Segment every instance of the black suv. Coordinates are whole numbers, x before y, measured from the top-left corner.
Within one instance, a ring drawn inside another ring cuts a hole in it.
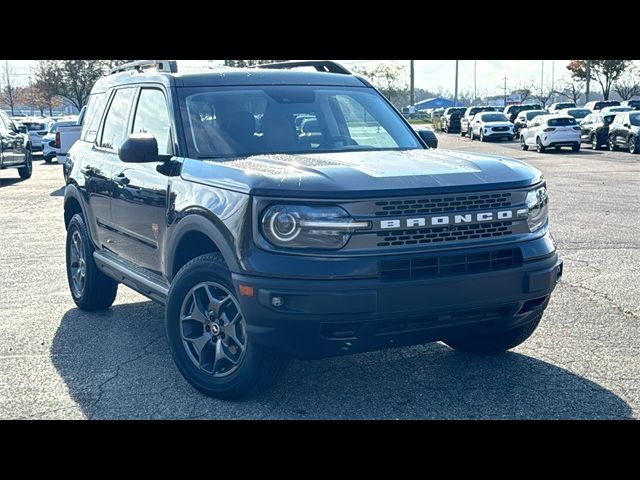
[[[620,105],[630,107],[636,110],[640,110],[640,100],[624,100],[626,101],[622,101]]]
[[[590,143],[593,150],[599,150],[601,146],[606,145],[608,141],[609,127],[617,113],[607,113],[605,114],[597,113],[589,114],[580,122],[581,134],[581,143]]]
[[[447,133],[455,133],[460,131],[460,124],[461,118],[464,114],[467,108],[463,107],[448,107],[444,112],[441,125],[441,130]]]
[[[27,179],[31,177],[32,173],[32,148],[29,136],[26,132],[26,127],[20,126],[12,120],[2,111],[0,111],[0,170],[8,168],[17,168],[20,178]]]
[[[194,387],[208,395],[231,398],[253,394],[267,387],[282,372],[288,357],[315,358],[442,340],[457,350],[481,354],[505,351],[523,342],[536,329],[563,268],[547,226],[548,197],[541,172],[515,159],[431,150],[391,104],[366,81],[332,62],[292,62],[263,68],[177,73],[175,62],[138,62],[120,67],[94,85],[89,101],[81,137],[69,151],[70,173],[64,197],[67,275],[73,300],[81,310],[108,309],[121,283],[164,305],[166,335],[177,368]],[[314,66],[317,72],[295,70],[301,66]]]
[[[542,106],[538,104],[527,104],[525,105],[512,105],[505,107],[503,113],[506,115],[510,122],[514,123],[519,113],[524,111],[535,110],[542,110]]]
[[[630,153],[636,154],[640,153],[640,112],[631,112],[617,113],[609,127],[608,138],[608,145],[611,152],[621,147],[628,149]]]

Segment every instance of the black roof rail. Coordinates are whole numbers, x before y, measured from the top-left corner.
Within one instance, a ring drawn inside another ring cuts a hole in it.
[[[117,66],[111,69],[109,73],[112,74],[131,70],[135,70],[140,72],[147,68],[156,68],[160,72],[177,73],[177,62],[170,60],[140,60],[128,63]]]
[[[303,61],[291,61],[257,65],[255,68],[272,69],[287,69],[310,66],[315,68],[318,72],[323,72],[352,75],[350,71],[336,62],[327,60],[307,60]]]

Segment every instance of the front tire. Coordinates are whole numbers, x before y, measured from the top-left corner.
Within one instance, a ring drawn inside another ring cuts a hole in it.
[[[71,220],[67,229],[66,254],[67,277],[73,300],[80,309],[88,311],[101,310],[109,308],[115,300],[117,293],[118,283],[100,271],[96,265],[93,256],[94,249],[84,219],[80,214],[75,214]]]
[[[526,324],[517,327],[506,331],[489,333],[470,336],[462,336],[446,340],[445,343],[454,349],[461,352],[481,355],[503,353],[521,344],[531,336],[538,326],[544,313],[542,311]]]
[[[480,134],[479,138],[481,142],[486,142],[486,139],[483,132],[483,129],[480,130]]]
[[[610,151],[616,151],[618,150],[618,146],[616,144],[614,139],[611,138],[613,137],[609,137],[608,140],[608,147]]]
[[[32,153],[30,149],[31,148],[27,148],[25,152],[25,166],[18,168],[18,172],[21,179],[29,179],[32,175],[33,168],[32,157]]]
[[[595,134],[591,136],[591,146],[592,150],[599,150],[600,148],[600,144],[598,143],[597,134],[596,136]]]
[[[529,146],[526,144],[524,136],[521,136],[520,139],[521,146],[521,150],[526,151],[529,149]]]
[[[240,308],[230,274],[220,253],[200,255],[182,267],[173,281],[168,296],[165,318],[165,330],[172,355],[179,371],[192,386],[206,395],[224,399],[233,399],[253,396],[265,390],[276,381],[286,367],[287,359],[254,344],[247,332],[245,320]]]
[[[640,153],[640,147],[638,146],[636,138],[634,136],[630,136],[628,142],[628,148],[630,153],[632,154],[636,154]]]

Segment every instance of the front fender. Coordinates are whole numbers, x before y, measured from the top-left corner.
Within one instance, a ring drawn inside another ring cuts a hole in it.
[[[222,233],[221,229],[224,225],[216,225],[216,220],[208,216],[199,209],[181,217],[179,221],[173,226],[165,248],[165,261],[167,278],[172,279],[177,272],[173,271],[177,248],[183,238],[188,234],[192,232],[196,232],[204,234],[215,244],[223,257],[230,271],[237,273],[241,271],[240,266],[235,254],[228,241]]]

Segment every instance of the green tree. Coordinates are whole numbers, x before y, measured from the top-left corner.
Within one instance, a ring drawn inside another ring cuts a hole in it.
[[[598,82],[602,89],[604,100],[608,100],[612,86],[633,63],[629,60],[590,60],[590,78]],[[571,73],[572,77],[577,81],[587,81],[586,60],[571,60],[567,68]]]
[[[408,80],[408,76],[405,66],[401,65],[396,62],[382,62],[374,67],[354,67],[353,71],[365,77],[399,110],[408,104],[410,95]]]
[[[53,62],[53,69],[57,82],[55,90],[56,94],[68,100],[79,110],[82,108],[87,101],[93,86],[96,81],[107,73],[115,61],[109,60],[59,60]]]

